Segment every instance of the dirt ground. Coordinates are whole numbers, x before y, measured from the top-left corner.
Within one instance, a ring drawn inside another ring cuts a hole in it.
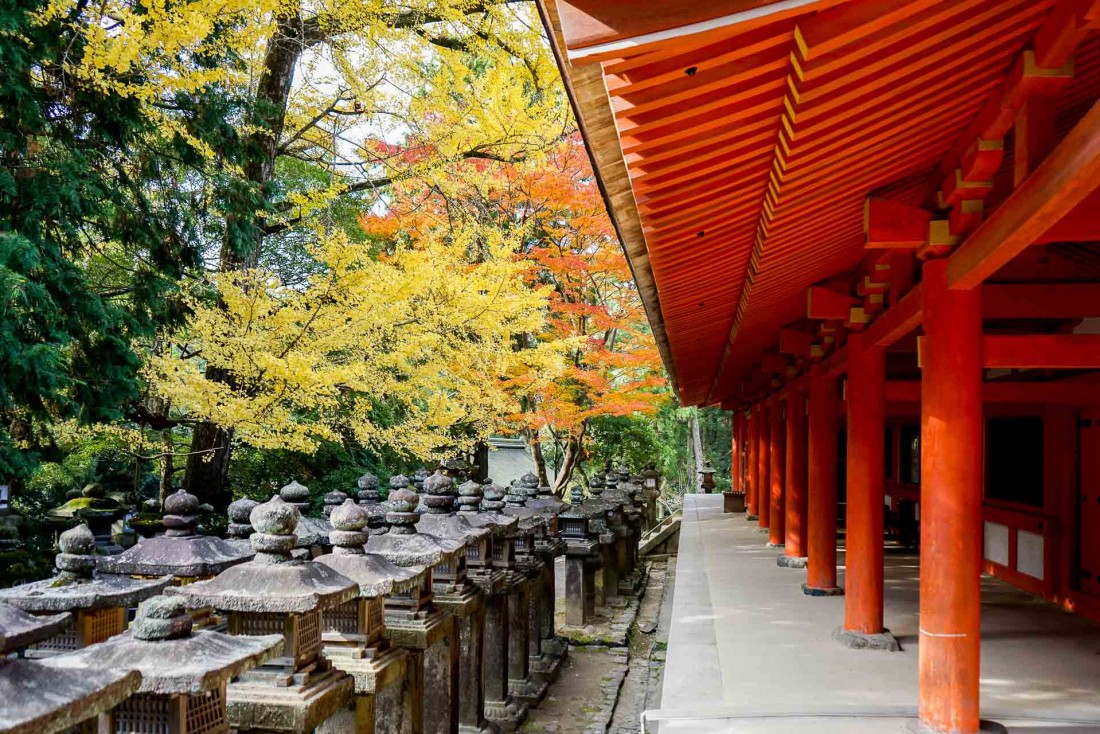
[[[552,685],[546,700],[532,712],[520,731],[531,734],[624,734],[638,732],[641,711],[659,706],[659,695],[667,633],[666,624],[662,625],[662,605],[670,605],[674,564],[662,560],[652,564],[641,598],[637,617],[631,629],[626,647],[587,646],[571,648],[558,680]]]

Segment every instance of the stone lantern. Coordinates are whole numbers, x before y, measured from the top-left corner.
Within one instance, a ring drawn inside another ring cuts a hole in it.
[[[105,575],[94,578],[96,541],[88,526],[82,524],[62,533],[59,539],[60,552],[55,559],[58,575],[49,579],[0,590],[0,599],[33,614],[73,612],[73,617],[66,629],[28,649],[27,656],[40,657],[76,650],[107,639],[124,631],[126,627],[128,608],[162,591],[172,579],[168,576],[149,579],[135,579],[123,576]]]
[[[420,703],[406,682],[409,653],[404,649],[392,646],[386,634],[385,597],[390,594],[410,595],[421,589],[426,573],[423,567],[400,567],[375,554],[366,553],[368,513],[365,507],[348,499],[329,515],[334,528],[330,537],[333,553],[320,556],[316,560],[359,584],[359,598],[324,612],[322,623],[322,636],[325,656],[338,668],[353,676],[355,683],[355,702],[342,714],[338,714],[321,730],[367,734],[411,731],[414,708]]]
[[[661,476],[654,463],[647,463],[641,475],[643,480],[646,511],[646,524],[645,529],[647,530],[657,524],[657,500],[660,495],[660,486]]]
[[[371,533],[365,549],[367,553],[375,553],[402,567],[430,567],[427,579],[430,583],[429,591],[421,591],[417,608],[404,608],[407,601],[397,598],[392,613],[388,604],[386,622],[392,642],[410,651],[410,679],[422,693],[422,706],[414,713],[413,734],[448,734],[458,729],[459,703],[457,697],[459,670],[455,620],[435,606],[435,597],[461,591],[466,582],[465,543],[417,532],[421,516],[416,510],[420,497],[408,488],[408,479],[399,475],[391,478],[390,509],[386,516],[391,530],[383,534]]]
[[[700,486],[704,494],[712,494],[715,487],[714,476],[715,470],[709,461],[705,461],[703,467],[699,470],[700,480]]]
[[[421,480],[420,504],[426,508],[417,526],[418,532],[464,544],[460,562],[463,567],[462,577],[450,588],[436,589],[435,601],[440,610],[453,617],[458,631],[459,657],[459,727],[464,732],[485,731],[482,661],[486,618],[484,598],[467,574],[469,558],[483,559],[491,557],[491,530],[471,524],[465,516],[457,515],[454,510],[456,492],[454,480],[440,469]]]
[[[364,507],[367,511],[369,516],[368,523],[368,530],[370,534],[383,534],[389,531],[385,518],[388,509],[381,501],[378,478],[370,472],[365,472],[357,481],[359,489],[357,494],[358,504]]]
[[[584,491],[580,484],[574,484],[571,490],[570,502],[559,516],[563,539],[566,543],[566,612],[565,621],[567,625],[580,627],[588,624],[595,612],[595,575],[603,563],[598,534],[591,523],[592,510],[584,508]]]
[[[151,578],[169,575],[176,586],[213,577],[231,566],[248,561],[255,552],[220,538],[194,534],[198,523],[199,502],[197,497],[181,489],[165,498],[163,523],[167,530],[166,535],[145,539],[120,555],[101,558],[97,567],[101,573],[119,574],[139,578]],[[210,610],[196,610],[192,615],[199,626],[219,623],[218,619],[210,614]]]
[[[618,508],[617,519],[612,528],[617,537],[616,550],[616,561],[619,580],[618,588],[619,594],[633,595],[642,576],[636,572],[637,547],[641,537],[643,518],[643,507],[634,500],[639,490],[626,466],[620,468],[617,482],[607,487],[603,492],[602,499]]]
[[[280,489],[279,496],[285,502],[294,506],[299,511],[299,520],[296,532],[297,539],[295,555],[304,558],[310,558],[321,554],[329,541],[329,534],[332,528],[326,519],[307,516],[311,509],[309,500],[310,496],[308,488],[296,481],[292,481]]]
[[[527,717],[528,707],[526,703],[514,699],[509,693],[509,641],[513,632],[509,617],[509,599],[516,589],[517,570],[513,534],[520,519],[502,514],[504,491],[490,482],[486,487],[473,480],[462,483],[459,489],[460,514],[473,524],[492,529],[490,558],[471,567],[473,580],[486,595],[486,622],[484,656],[482,670],[485,699],[485,715],[489,721],[506,731],[515,731]]]
[[[244,498],[235,501],[230,504],[227,510],[229,520],[228,531],[229,539],[226,541],[251,557],[256,553],[251,544],[250,538],[254,530],[251,524],[250,516],[252,511],[260,503],[248,498]]]
[[[278,495],[251,510],[250,521],[255,530],[250,539],[256,554],[252,561],[231,567],[213,579],[170,588],[167,593],[183,597],[189,609],[211,607],[228,616],[228,631],[234,635],[282,634],[281,654],[233,681],[227,688],[229,725],[239,731],[273,731],[309,734],[349,701],[353,693],[353,679],[334,669],[322,655],[321,614],[358,597],[358,584],[324,565],[293,558],[299,512]]]
[[[548,688],[546,681],[531,675],[532,638],[532,614],[537,615],[539,605],[532,595],[534,580],[538,578],[544,565],[536,550],[535,537],[547,523],[534,509],[526,507],[528,493],[518,480],[510,485],[503,512],[518,517],[519,522],[512,536],[516,551],[517,568],[509,597],[509,617],[511,632],[509,643],[509,691],[512,696],[532,706],[538,706],[545,696]],[[541,658],[541,634],[535,634],[536,658]],[[541,622],[535,622],[541,633]],[[534,488],[537,494],[537,477]]]
[[[330,520],[331,514],[335,509],[343,504],[349,497],[346,493],[339,490],[335,490],[324,495],[323,500],[324,505],[322,511],[323,517]]]
[[[618,548],[620,544],[621,518],[619,505],[603,498],[605,487],[605,475],[594,474],[589,485],[590,497],[582,503],[582,509],[590,514],[590,528],[598,538],[601,555],[603,559],[600,578],[596,588],[596,604],[599,608],[613,605],[619,597],[618,585],[621,569],[618,560]],[[607,478],[617,490],[617,476],[610,474]]]
[[[72,614],[32,615],[8,604],[0,603],[0,700],[3,716],[0,720],[0,731],[4,734],[45,734],[49,732],[94,732],[98,730],[97,718],[123,702],[136,691],[141,682],[141,674],[129,666],[113,669],[100,669],[93,672],[68,670],[62,662],[65,656],[57,656],[42,660],[28,660],[16,658],[13,653],[64,632],[72,623]]]
[[[228,730],[226,694],[227,682],[232,678],[279,654],[283,647],[283,635],[233,636],[211,631],[192,631],[192,620],[180,598],[160,596],[142,602],[130,631],[95,646],[54,659],[58,666],[76,672],[135,669],[141,673],[141,684],[133,696],[119,705],[105,723],[101,717],[101,732],[106,722],[115,731],[149,734],[220,734]]]
[[[113,540],[112,529],[114,522],[125,515],[126,509],[116,500],[108,496],[100,484],[94,483],[86,486],[75,496],[67,495],[67,502],[60,506],[47,511],[45,520],[47,524],[59,531],[74,527],[79,524],[86,524],[93,535],[100,554],[120,554],[124,549]]]
[[[537,486],[537,477],[532,474],[525,476],[521,481],[534,479],[536,486],[535,497],[528,500],[527,505],[543,518],[546,523],[536,541],[536,550],[544,564],[539,577],[535,582],[533,597],[538,608],[535,612],[538,624],[536,629],[534,617],[532,623],[532,634],[539,634],[539,644],[532,643],[532,673],[549,682],[555,680],[568,651],[568,642],[557,634],[555,625],[556,583],[555,560],[565,554],[566,543],[560,535],[559,514],[569,506],[555,495],[550,486]]]

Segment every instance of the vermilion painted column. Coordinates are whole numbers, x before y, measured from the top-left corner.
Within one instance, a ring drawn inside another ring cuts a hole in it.
[[[980,291],[948,291],[946,287],[946,259],[926,262],[922,284],[924,337],[919,351],[922,361],[920,615],[919,674],[919,719],[932,731],[968,733],[979,731],[980,601],[980,579],[982,548],[981,500],[983,481],[981,314]]]
[[[811,373],[808,413],[809,453],[808,478],[808,552],[807,583],[802,587],[805,594],[812,595],[837,595],[844,592],[837,585],[837,469],[838,445],[837,414],[838,392],[836,379],[821,375],[817,369]]]
[[[757,453],[758,473],[757,494],[758,524],[761,529],[769,528],[770,503],[769,461],[770,457],[770,422],[772,418],[769,413],[767,402],[762,400],[760,404],[760,411],[758,421]]]
[[[751,405],[749,411],[749,428],[747,436],[747,449],[746,456],[748,480],[748,495],[747,500],[748,506],[747,519],[752,520],[758,519],[757,495],[758,479],[757,446],[757,439],[759,427],[758,409],[756,405]]]
[[[785,487],[786,453],[786,434],[783,416],[783,403],[776,393],[770,400],[771,408],[769,474],[770,484],[769,534],[768,545],[777,548],[783,544],[785,535]]]
[[[740,469],[740,456],[739,443],[741,435],[741,418],[742,412],[736,409],[731,415],[731,483],[730,487],[732,492],[737,492],[741,490]]]
[[[849,339],[847,410],[848,421],[847,446],[846,601],[844,632],[850,633],[840,639],[853,645],[866,646],[857,638],[883,634],[884,516],[885,482],[884,447],[885,401],[885,352],[880,348],[864,348],[862,334],[853,334]]]
[[[791,567],[800,567],[804,565],[806,553],[807,529],[806,519],[807,507],[807,497],[806,493],[808,456],[807,435],[807,410],[805,393],[800,383],[793,383],[787,387],[786,406],[786,481],[784,558],[801,560],[796,563],[789,560],[781,564]]]

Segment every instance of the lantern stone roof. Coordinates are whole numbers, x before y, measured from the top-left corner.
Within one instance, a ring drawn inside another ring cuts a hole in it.
[[[128,667],[112,669],[104,668],[94,671],[66,669],[61,655],[41,660],[16,660],[0,661],[0,699],[3,703],[3,715],[0,719],[0,734],[41,734],[65,731],[115,707],[136,692],[141,682],[141,673]]]
[[[181,489],[165,499],[163,523],[167,529],[166,535],[141,540],[133,547],[118,555],[100,559],[97,565],[98,570],[105,573],[148,576],[167,575],[186,578],[216,575],[232,565],[244,562],[253,556],[252,551],[220,538],[194,534],[198,523],[199,502],[197,497]]]
[[[365,547],[366,552],[375,553],[400,566],[434,566],[440,562],[444,554],[451,554],[464,548],[465,543],[418,532],[417,526],[422,516],[415,511],[420,497],[408,488],[400,488],[391,492],[389,499],[392,511],[386,514],[391,527],[387,534],[371,535]]]
[[[75,671],[88,671],[136,669],[142,674],[138,693],[165,694],[196,694],[218,688],[223,682],[280,654],[284,644],[283,635],[237,636],[211,631],[192,631],[192,621],[181,598],[161,596],[142,602],[130,630],[101,643],[55,658],[57,667]]]
[[[361,598],[374,598],[394,592],[402,592],[418,586],[424,569],[416,566],[405,568],[392,563],[381,556],[363,551],[369,536],[366,530],[370,517],[366,508],[348,498],[342,505],[334,509],[330,518],[334,528],[330,536],[334,549],[333,553],[319,556],[314,562],[326,565],[359,584]]]
[[[33,615],[9,604],[0,603],[0,657],[37,642],[50,638],[64,629],[71,619],[71,614],[65,612],[53,615]]]
[[[54,525],[67,526],[89,517],[95,517],[114,518],[122,516],[125,512],[125,508],[116,500],[108,496],[102,487],[97,482],[86,486],[72,496],[63,504],[46,512],[46,521]]]
[[[134,606],[143,600],[160,593],[171,580],[170,576],[151,579],[135,579],[124,576],[111,575],[93,576],[97,560],[95,539],[87,525],[81,524],[62,533],[59,538],[60,553],[55,557],[55,564],[60,573],[52,578],[0,590],[0,602],[6,602],[28,612],[57,612]]]
[[[491,513],[482,510],[485,493],[488,487],[493,487],[494,496],[503,496],[503,490],[490,482],[485,487],[474,480],[470,480],[459,486],[459,514],[474,526],[488,528],[495,534],[506,534],[518,524],[518,518],[500,513]]]
[[[421,516],[418,530],[439,537],[467,543],[473,542],[490,534],[490,529],[471,523],[466,516],[454,514],[455,497],[457,493],[453,479],[438,470],[424,480],[424,493],[421,498],[428,510]]]
[[[290,555],[297,543],[295,532],[300,516],[298,509],[275,495],[270,501],[256,506],[250,514],[250,521],[256,532],[249,538],[256,553],[253,560],[233,566],[212,579],[169,589],[167,593],[184,597],[191,608],[212,607],[220,610],[253,613],[300,613],[333,607],[357,597],[358,588],[354,581],[343,576],[326,566],[309,561],[293,560]]]

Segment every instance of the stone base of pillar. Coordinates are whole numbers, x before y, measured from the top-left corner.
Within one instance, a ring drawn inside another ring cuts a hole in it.
[[[374,697],[356,695],[350,704],[340,709],[336,713],[317,728],[316,734],[374,734],[380,730],[376,728],[374,717]]]
[[[769,548],[783,548],[785,544],[781,543],[774,543],[769,541],[766,545]]]
[[[833,631],[833,638],[843,645],[852,649],[863,650],[877,650],[897,652],[901,650],[900,644],[887,628],[880,633],[874,634],[864,634],[846,630],[842,626]]]
[[[313,670],[294,676],[297,685],[274,685],[260,673],[252,672],[243,674],[240,678],[227,686],[227,720],[231,728],[242,731],[255,730],[286,732],[290,734],[310,734],[350,702],[354,691],[354,683],[352,677],[341,671],[331,669],[326,660],[319,660]]]
[[[508,685],[509,695],[513,698],[525,703],[529,707],[537,707],[546,696],[548,689],[548,684],[532,676],[525,679],[509,679]]]
[[[562,664],[564,660],[563,656],[551,654],[544,649],[541,655],[530,657],[530,673],[533,678],[546,684],[550,684],[557,680]]]
[[[979,730],[980,734],[1008,734],[1008,730],[1003,724],[985,719],[979,721]],[[906,729],[913,734],[942,734],[940,731],[932,728],[919,721],[915,721],[907,724]]]
[[[812,596],[841,596],[845,593],[843,588],[839,587],[813,587],[803,583],[802,590],[805,595]]]
[[[504,732],[514,732],[526,721],[528,714],[528,707],[525,703],[509,698],[504,701],[485,700],[485,716],[490,722]]]
[[[771,530],[767,527],[758,527],[757,529],[756,527],[756,532],[764,534],[769,534]]]
[[[759,519],[758,515],[753,514],[747,511],[746,512],[745,520],[749,522],[757,522]]]
[[[777,557],[777,567],[803,569],[807,567],[808,563],[808,558],[783,555]]]
[[[459,734],[501,734],[506,730],[499,724],[486,720],[477,725],[464,724],[460,724],[458,728]]]

